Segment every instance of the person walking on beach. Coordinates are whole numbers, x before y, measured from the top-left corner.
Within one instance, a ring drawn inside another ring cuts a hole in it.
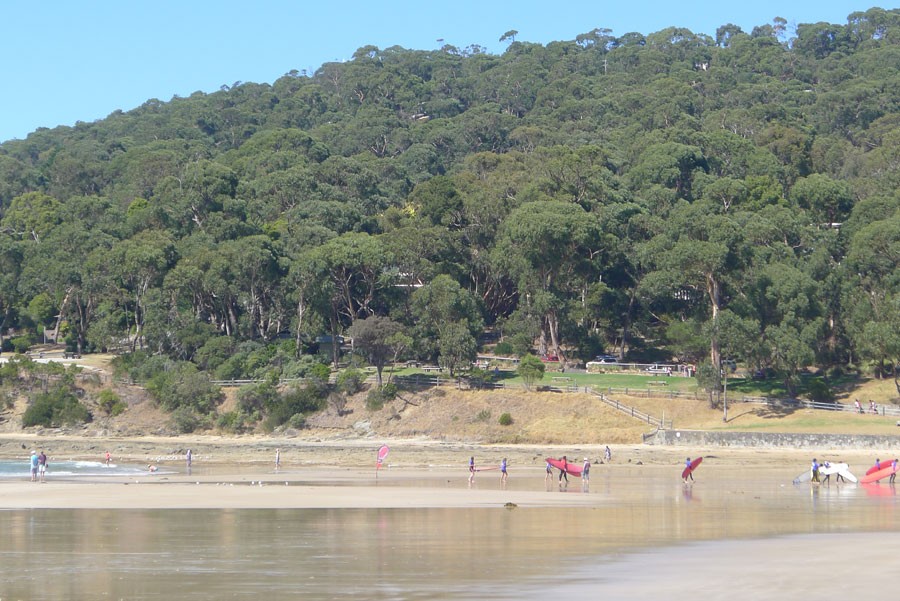
[[[691,460],[690,457],[687,457],[686,462],[686,468],[690,468],[691,464]],[[692,471],[688,473],[688,477],[689,477],[691,481],[694,481]],[[687,481],[687,477],[682,480],[686,483]]]
[[[278,470],[280,467],[280,449],[276,449],[275,460],[275,470]]]
[[[567,469],[567,456],[562,456],[561,461],[563,466],[560,470],[559,479],[559,484],[561,485],[564,478],[568,485],[568,480],[566,471]]]
[[[813,458],[811,466],[811,482],[820,483],[819,474],[819,465],[817,462],[816,458]]]
[[[38,456],[39,475],[39,479],[42,484],[45,480],[45,476],[47,464],[47,458],[44,452],[42,450]]]
[[[501,473],[500,481],[501,479],[501,484],[505,484],[507,480],[508,476],[507,469],[507,458],[504,457],[501,463],[500,469]]]
[[[105,463],[106,467],[110,467],[111,457],[110,453],[107,449],[105,457]]]
[[[551,466],[549,458],[546,460],[545,479],[545,484],[549,484],[549,483],[552,479],[552,466]]]
[[[192,462],[192,453],[191,449],[188,449],[186,453],[185,460],[186,458],[186,467],[190,469]]]
[[[889,482],[891,484],[895,483],[896,473],[896,471],[890,475]],[[892,469],[896,470],[898,461],[895,457],[891,465]]]
[[[37,456],[36,451],[32,450],[30,460],[31,482],[37,482],[38,468],[39,465]]]
[[[606,463],[610,463],[611,461],[611,453],[610,449],[607,444],[605,448],[605,459]]]
[[[591,465],[589,459],[585,456],[582,472],[582,479],[583,483],[589,483],[590,478],[589,473]]]
[[[469,484],[473,483],[475,475],[475,469],[474,456],[470,456],[469,469],[469,473],[470,471],[469,480]]]

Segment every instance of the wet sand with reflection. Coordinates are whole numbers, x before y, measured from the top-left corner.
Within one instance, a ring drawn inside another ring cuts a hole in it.
[[[692,486],[680,483],[680,465],[595,465],[589,488],[573,477],[567,487],[544,482],[543,471],[535,467],[513,469],[505,489],[493,473],[480,473],[470,489],[464,469],[420,467],[382,471],[376,483],[372,469],[290,468],[276,474],[261,467],[212,466],[187,474],[96,482],[0,482],[0,532],[4,532],[0,566],[6,580],[0,587],[1,598],[64,600],[81,598],[152,599],[435,599],[640,599],[658,595],[672,599],[792,599],[811,592],[821,599],[845,599],[849,589],[885,592],[894,579],[884,562],[900,550],[900,519],[895,486],[791,485],[799,466],[773,468],[738,460],[705,460]]]

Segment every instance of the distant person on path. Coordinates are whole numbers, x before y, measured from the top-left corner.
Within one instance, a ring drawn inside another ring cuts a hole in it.
[[[47,458],[44,452],[42,450],[38,456],[39,476],[40,482],[44,482],[47,464]]]
[[[820,483],[819,474],[819,465],[817,462],[816,458],[813,458],[811,466],[811,482]]]
[[[109,467],[111,460],[111,456],[109,451],[106,451],[105,461],[105,465],[108,467]]]
[[[854,402],[855,407],[857,412],[858,413],[862,414],[863,412],[861,405],[858,399],[855,399]]]
[[[500,468],[501,474],[500,481],[501,479],[501,484],[505,484],[508,477],[507,468],[507,458],[503,458]]]
[[[560,468],[559,480],[560,486],[562,483],[562,481],[565,477],[566,484],[568,484],[568,480],[566,472],[567,464],[567,458],[568,457],[564,456],[560,459],[564,467]]]
[[[39,465],[36,451],[32,450],[30,460],[31,482],[37,482],[38,468]]]
[[[475,474],[475,469],[474,456],[470,457],[469,467],[469,471],[470,473],[469,477],[469,481],[470,485],[474,480]]]
[[[870,410],[873,414],[877,414],[877,408],[875,403],[874,400],[870,400],[869,405]]]
[[[280,467],[280,449],[276,449],[275,460],[275,468],[277,471]]]
[[[589,459],[585,456],[583,466],[582,475],[582,479],[583,483],[588,483],[590,478],[589,473],[591,465]]]
[[[689,472],[687,477],[682,480],[686,483],[688,478],[689,477],[691,481],[695,481],[694,480],[692,473],[693,472]],[[686,457],[686,468],[689,468],[691,465],[691,461],[690,457]]]
[[[607,444],[605,448],[605,460],[607,463],[611,462],[611,453],[610,449]]]

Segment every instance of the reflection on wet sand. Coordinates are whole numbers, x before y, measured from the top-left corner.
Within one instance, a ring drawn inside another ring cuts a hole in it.
[[[877,532],[900,530],[896,491],[892,486],[792,485],[789,477],[758,470],[700,472],[696,483],[685,485],[666,468],[594,473],[593,487],[541,485],[542,473],[510,478],[505,491],[496,479],[478,479],[469,491],[465,472],[452,480],[422,472],[420,490],[409,480],[394,485],[382,474],[377,494],[442,496],[451,491],[478,496],[488,490],[510,495],[535,494],[576,502],[574,506],[461,508],[445,507],[350,509],[189,509],[103,510],[65,509],[0,511],[2,598],[63,600],[84,598],[147,599],[299,598],[308,599],[543,599],[563,595],[573,599],[647,598],[658,593],[674,599],[796,598],[808,586],[820,590],[801,574],[810,559],[823,555],[833,564],[838,553],[854,559],[854,577],[867,573],[863,559],[875,544],[886,557],[892,548]],[[690,588],[674,586],[685,572],[690,572]],[[887,583],[891,575],[875,573],[866,581]],[[319,494],[309,487],[294,487],[292,495]],[[821,599],[840,589],[841,581],[822,591]],[[772,578],[778,578],[777,594],[772,594]]]

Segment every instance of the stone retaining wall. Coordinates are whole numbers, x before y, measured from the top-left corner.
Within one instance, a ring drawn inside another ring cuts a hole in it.
[[[679,446],[706,447],[732,447],[833,449],[838,450],[861,449],[900,449],[900,435],[807,434],[793,433],[696,431],[682,430],[660,430],[644,440],[645,444]]]

